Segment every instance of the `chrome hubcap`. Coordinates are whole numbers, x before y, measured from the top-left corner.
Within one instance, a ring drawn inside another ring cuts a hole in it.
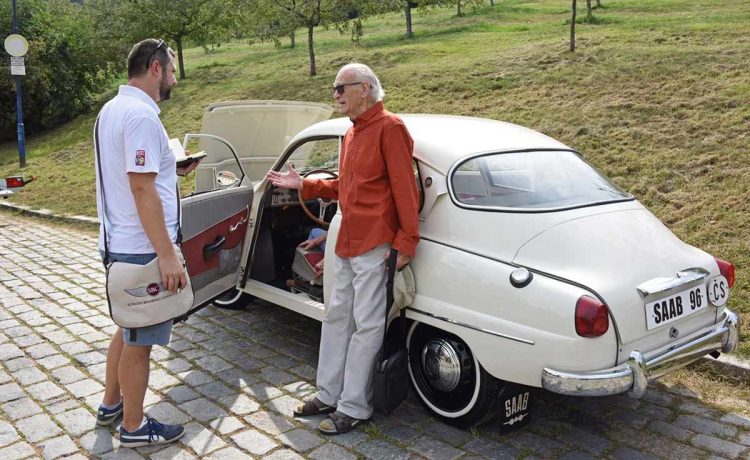
[[[458,386],[461,376],[461,365],[458,353],[454,348],[451,343],[443,339],[432,339],[424,346],[421,356],[422,366],[431,384],[437,389],[444,392],[452,391]]]

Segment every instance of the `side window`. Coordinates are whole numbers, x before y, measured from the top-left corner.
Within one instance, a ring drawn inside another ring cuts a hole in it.
[[[200,134],[187,134],[182,144],[184,151],[196,156],[206,153],[195,170],[186,176],[179,178],[181,193],[183,197],[191,195],[225,189],[239,186],[245,176],[244,171],[240,164],[236,154],[227,142],[216,136]],[[179,157],[176,155],[179,164]]]
[[[339,155],[341,146],[341,137],[333,137],[309,141],[297,147],[288,158],[287,162],[293,164],[295,168],[300,171],[304,171],[312,169],[324,168],[334,171],[338,170]]]

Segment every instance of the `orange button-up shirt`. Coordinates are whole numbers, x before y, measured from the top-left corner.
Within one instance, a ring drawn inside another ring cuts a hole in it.
[[[339,178],[331,180],[319,179],[304,179],[301,197],[308,199],[315,197],[338,199],[342,215],[335,251],[339,257],[356,257],[384,243],[391,243],[393,248],[413,258],[419,240],[418,221],[418,193],[412,162],[413,141],[402,120],[397,116],[385,110],[381,101],[356,118],[344,137],[339,162]]]

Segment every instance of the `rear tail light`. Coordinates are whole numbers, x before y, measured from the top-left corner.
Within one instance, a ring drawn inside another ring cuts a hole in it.
[[[5,179],[7,188],[13,188],[22,187],[24,186],[24,182],[22,177],[18,176],[14,176],[12,177],[8,177]]]
[[[608,313],[606,305],[594,298],[587,296],[581,296],[576,304],[575,319],[575,326],[577,334],[583,337],[599,337],[607,332],[609,325]]]
[[[731,262],[725,261],[721,259],[715,258],[715,260],[720,270],[720,272],[727,280],[730,289],[733,287],[735,279],[735,270],[734,266]]]

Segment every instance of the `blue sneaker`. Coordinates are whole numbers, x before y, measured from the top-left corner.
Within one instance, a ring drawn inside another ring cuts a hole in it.
[[[123,411],[123,401],[121,400],[119,404],[115,407],[110,409],[105,408],[100,405],[97,414],[97,419],[96,423],[103,426],[106,425],[110,425]]]
[[[134,432],[128,432],[121,425],[120,430],[120,444],[124,447],[136,447],[169,443],[175,441],[184,435],[184,428],[180,425],[172,425],[162,424],[152,418],[146,417],[146,424],[142,426]]]

